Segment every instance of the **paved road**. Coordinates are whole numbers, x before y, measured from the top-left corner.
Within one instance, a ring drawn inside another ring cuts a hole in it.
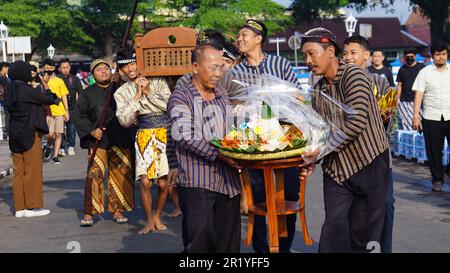
[[[137,232],[145,222],[137,185],[136,192],[137,210],[129,214],[130,224],[116,225],[111,220],[111,215],[107,214],[91,228],[79,227],[79,219],[82,213],[82,192],[86,153],[78,150],[76,157],[62,157],[63,164],[58,166],[48,163],[44,164],[45,180],[45,206],[53,211],[50,216],[30,219],[13,217],[12,192],[4,187],[10,182],[11,176],[0,181],[0,243],[0,252],[71,252],[67,249],[69,242],[75,241],[79,243],[82,252],[163,252],[182,252],[181,225],[181,218],[172,219],[167,217],[167,213],[173,208],[171,202],[167,204],[163,218],[169,230],[153,232],[146,236],[138,236]],[[428,170],[425,166],[399,159],[394,161],[394,171],[396,206],[396,216],[394,230],[394,252],[450,252],[450,190],[447,186],[445,193],[432,193],[428,175]],[[319,168],[309,180],[306,196],[308,225],[312,237],[317,242],[319,238],[324,216],[321,170]],[[309,247],[305,246],[298,226],[292,252],[317,252],[317,243]],[[246,217],[242,217],[242,235],[246,234]],[[242,252],[252,252],[251,247],[242,246]]]

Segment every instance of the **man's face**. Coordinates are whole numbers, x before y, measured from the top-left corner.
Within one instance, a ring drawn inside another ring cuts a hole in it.
[[[242,28],[239,32],[237,36],[237,44],[239,49],[241,53],[246,53],[252,50],[256,47],[259,47],[262,40],[262,36],[255,33],[251,30],[247,28]]]
[[[43,66],[45,72],[50,71],[54,72],[55,68],[55,66],[50,66],[52,65],[45,64],[44,67]]]
[[[405,56],[405,60],[408,65],[412,65],[416,60],[416,55],[412,53],[407,54]]]
[[[346,64],[355,64],[361,67],[364,67],[365,63],[368,59],[370,55],[369,51],[359,44],[357,43],[350,43],[344,45],[343,56],[343,60],[344,60]]]
[[[70,73],[71,68],[70,63],[66,62],[60,64],[59,70],[62,74],[67,76],[71,74]]]
[[[235,62],[231,59],[227,57],[223,57],[225,68],[227,70],[229,70],[233,68],[235,64]]]
[[[194,75],[205,89],[215,89],[217,86],[223,73],[225,66],[223,56],[223,52],[215,49],[211,47],[206,47],[204,50],[203,55],[198,61],[193,63],[193,71]]]
[[[95,81],[99,84],[104,85],[108,84],[111,80],[111,70],[109,66],[105,64],[100,64],[94,69],[93,74]]]
[[[447,50],[445,50],[438,52],[439,51],[435,51],[432,56],[433,58],[434,64],[439,67],[439,66],[443,66],[446,65],[448,58],[448,54]]]
[[[136,79],[137,77],[137,67],[136,62],[132,62],[132,63],[127,64],[120,68],[121,71],[132,81]]]
[[[8,66],[4,66],[3,68],[2,66],[1,73],[3,75],[7,75],[9,71],[9,67]]]
[[[372,61],[374,65],[378,66],[382,64],[385,58],[383,55],[384,54],[380,51],[374,51],[372,55]]]
[[[308,42],[304,44],[302,49],[306,63],[311,72],[317,75],[323,75],[328,67],[331,63],[332,57],[334,56],[334,52],[329,47],[325,49],[318,43]]]

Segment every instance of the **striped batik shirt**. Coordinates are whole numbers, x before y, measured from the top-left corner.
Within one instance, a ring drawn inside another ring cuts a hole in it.
[[[278,56],[269,55],[266,53],[264,53],[264,58],[257,66],[253,66],[244,58],[240,64],[236,65],[233,69],[237,71],[260,75],[263,74],[268,74],[276,77],[283,80],[293,83],[295,86],[300,87],[300,83],[297,78],[296,74],[293,70],[291,65],[288,60],[282,57]]]
[[[341,183],[347,180],[353,175],[367,166],[378,156],[389,148],[378,105],[376,98],[373,94],[370,77],[361,67],[352,64],[346,65],[341,61],[336,76],[333,80],[331,85],[327,86],[324,77],[315,85],[315,89],[318,89],[326,94],[352,108],[356,112],[351,114],[345,114],[336,115],[336,108],[319,92],[313,100],[313,108],[326,119],[335,123],[342,132],[338,134],[331,134],[328,140],[331,145],[337,147],[335,151],[324,157],[322,167],[324,174],[330,177],[337,182]]]
[[[238,172],[222,161],[217,159],[219,152],[210,142],[212,136],[222,138],[225,133],[225,122],[227,101],[223,90],[215,89],[215,98],[211,100],[204,100],[192,82],[192,80],[188,80],[185,84],[178,84],[169,99],[168,105],[169,121],[172,127],[172,136],[174,140],[179,164],[179,185],[183,187],[208,189],[207,190],[224,194],[231,198],[237,196],[240,192],[240,182]]]

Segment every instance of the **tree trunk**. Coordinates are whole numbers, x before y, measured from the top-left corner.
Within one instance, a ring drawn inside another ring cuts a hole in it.
[[[107,31],[105,37],[105,57],[108,59],[112,59],[113,51],[113,37],[111,32],[109,31]]]
[[[430,25],[431,41],[433,42],[439,40],[450,42],[450,37],[449,39],[450,32],[448,20],[450,0],[410,0],[412,4],[416,5],[420,8],[421,14],[425,16],[430,19]]]
[[[432,42],[439,40],[450,42],[449,36],[448,21],[448,15],[449,17],[448,8],[448,1],[436,1],[441,3],[442,4],[434,8],[434,12],[430,19],[430,23],[431,39]]]

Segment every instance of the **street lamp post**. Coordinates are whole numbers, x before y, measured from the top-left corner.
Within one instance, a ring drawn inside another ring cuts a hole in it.
[[[276,43],[277,47],[277,55],[278,57],[280,53],[279,46],[280,43],[284,43],[286,42],[286,38],[282,37],[283,38],[278,38],[278,37],[276,38],[271,38],[269,39],[269,43]]]
[[[3,59],[4,62],[6,62],[6,41],[8,37],[9,30],[7,26],[1,20],[0,27],[0,39],[2,43]]]
[[[354,33],[356,29],[356,25],[358,20],[351,14],[343,21],[345,22],[346,30],[348,33],[349,37],[351,37],[353,33]]]
[[[50,45],[47,49],[48,55],[50,58],[50,59],[54,59],[53,58],[55,52],[55,49],[50,43]]]

